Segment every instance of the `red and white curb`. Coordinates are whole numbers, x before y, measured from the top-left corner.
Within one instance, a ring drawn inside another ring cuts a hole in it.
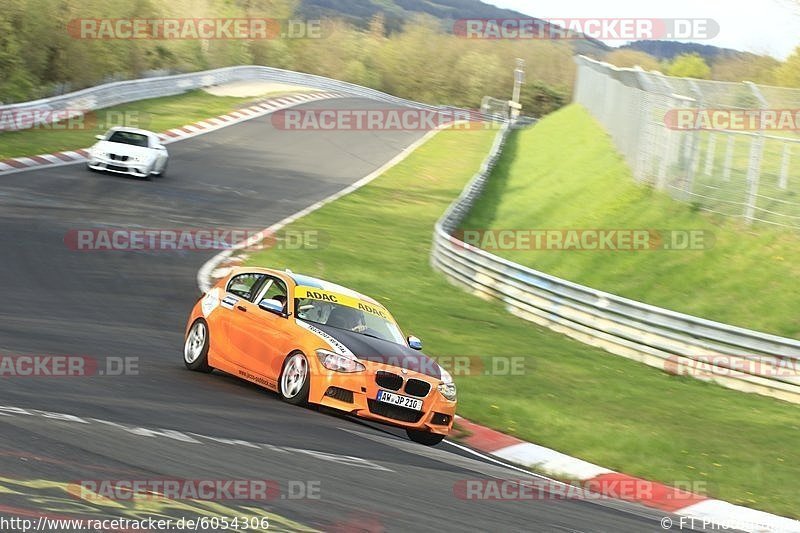
[[[230,113],[169,130],[158,135],[163,143],[168,144],[207,133],[242,122],[270,114],[276,111],[293,107],[307,102],[348,96],[342,93],[330,92],[314,92],[312,93],[301,93],[269,98],[251,106],[234,111]],[[0,161],[0,175],[8,174],[43,167],[51,167],[72,164],[85,161],[88,155],[86,148],[72,151],[68,151],[24,157],[13,158]]]
[[[800,533],[800,521],[795,520],[733,504],[616,472],[564,454],[473,423],[458,416],[455,423],[469,434],[460,441],[477,450],[515,464],[547,473],[556,477],[578,480],[581,486],[595,493],[640,504],[687,518],[687,522],[679,523],[677,519],[669,523],[662,522],[664,529],[680,529],[703,525],[709,529],[733,529],[755,533]],[[648,490],[620,491],[623,486],[646,486]]]

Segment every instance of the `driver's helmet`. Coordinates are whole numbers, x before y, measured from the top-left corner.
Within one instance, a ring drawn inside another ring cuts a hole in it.
[[[331,311],[326,324],[338,328],[351,330],[363,324],[363,318],[360,312],[351,308],[343,306],[336,306]]]

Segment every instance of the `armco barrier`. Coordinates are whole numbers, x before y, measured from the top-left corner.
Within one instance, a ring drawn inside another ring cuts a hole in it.
[[[500,154],[512,126],[507,124],[499,131],[491,151],[480,170],[435,226],[431,262],[452,281],[468,288],[479,297],[501,300],[513,314],[615,354],[639,361],[675,374],[692,376],[707,381],[713,381],[732,389],[757,393],[800,404],[800,341],[733,326],[663,309],[576,284],[514,263],[462,242],[452,235],[482,191]]]
[[[250,80],[262,80],[303,86],[326,91],[334,91],[348,95],[368,98],[389,104],[400,105],[432,110],[452,110],[456,108],[435,106],[412,101],[397,97],[369,88],[350,83],[315,75],[262,66],[235,66],[200,72],[109,83],[54,97],[32,101],[0,106],[0,116],[10,112],[18,115],[25,112],[38,113],[44,117],[53,112],[89,111],[139,100],[180,94],[189,90],[237,81]],[[479,119],[484,117],[478,112],[469,112]]]

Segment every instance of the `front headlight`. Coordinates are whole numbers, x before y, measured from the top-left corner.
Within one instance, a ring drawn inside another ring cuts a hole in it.
[[[438,387],[439,392],[447,399],[451,401],[455,401],[457,394],[456,386],[453,380],[451,375],[444,369],[441,370],[442,375],[441,377],[442,381]]]
[[[323,349],[317,349],[316,354],[322,364],[326,369],[338,372],[350,373],[359,372],[366,370],[365,366],[354,357],[356,356],[339,354]]]

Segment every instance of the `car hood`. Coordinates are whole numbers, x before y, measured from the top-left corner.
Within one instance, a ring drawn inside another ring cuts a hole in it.
[[[313,326],[323,331],[337,340],[362,361],[368,361],[395,366],[424,374],[437,379],[442,379],[442,369],[435,361],[423,353],[405,346],[388,341],[325,325],[314,323]]]
[[[95,144],[95,149],[100,152],[146,158],[154,156],[156,152],[155,148],[143,147],[114,142],[100,141]]]

